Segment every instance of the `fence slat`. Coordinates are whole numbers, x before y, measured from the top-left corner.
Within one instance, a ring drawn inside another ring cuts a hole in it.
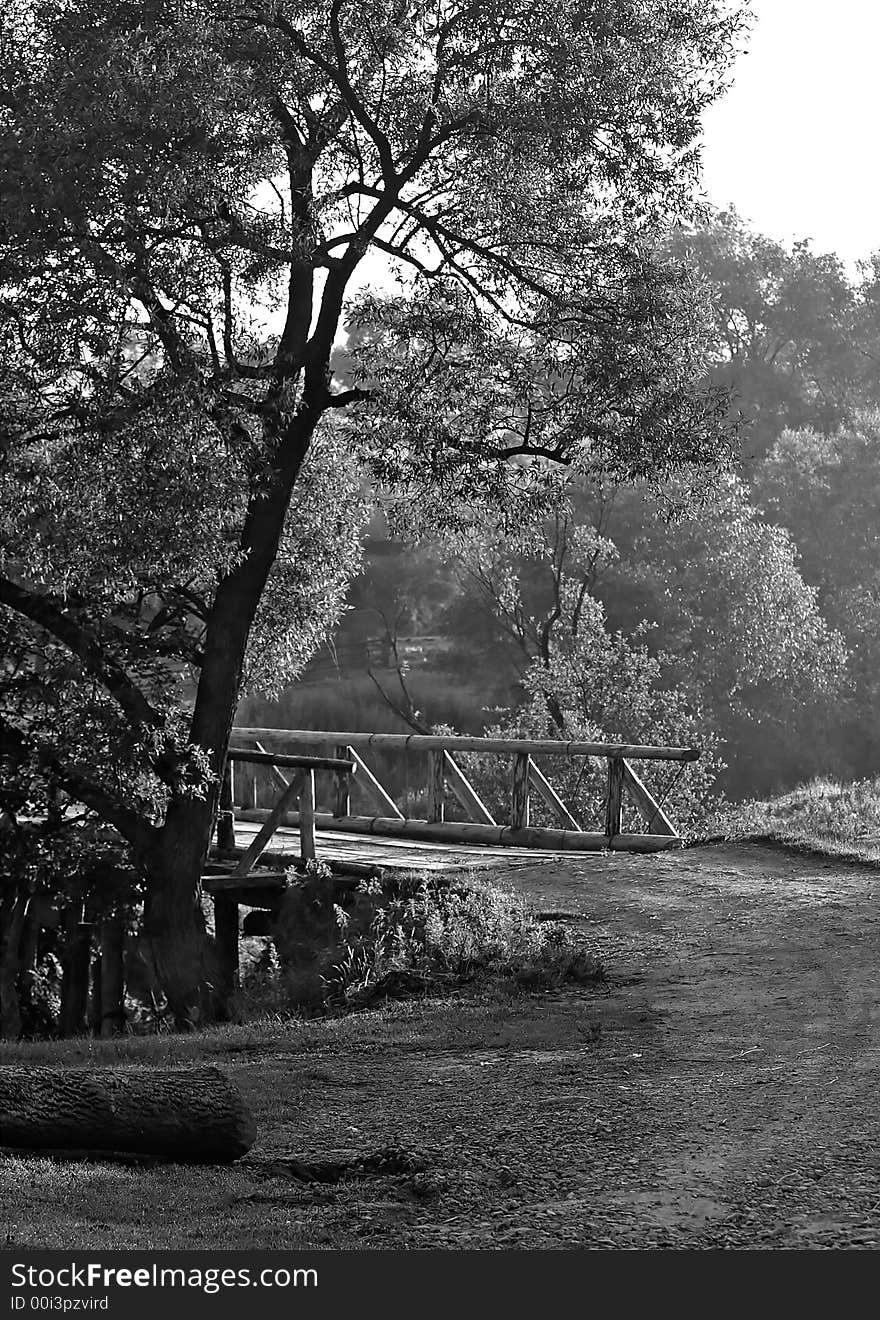
[[[290,782],[275,804],[258,834],[239,862],[232,874],[236,878],[247,875],[261,856],[292,803],[294,798],[299,795],[301,771]]]
[[[404,817],[394,801],[354,748],[347,745],[347,751],[357,770],[355,781],[377,804],[381,809],[385,809],[388,816],[396,817],[403,821]]]
[[[482,823],[494,826],[496,822],[463,772],[453,759],[447,750],[443,753],[446,776],[450,787],[464,809],[471,813],[471,818]]]
[[[529,776],[531,785],[543,800],[554,811],[564,828],[579,831],[581,827],[552,786],[530,756],[529,761]]]
[[[627,744],[616,744],[544,739],[510,739],[457,735],[390,734],[349,731],[286,730],[242,727],[232,729],[233,736],[249,739],[271,739],[313,746],[331,741],[345,742],[351,747],[368,747],[401,750],[407,746],[413,751],[436,750],[509,753],[528,752],[533,755],[539,754],[573,756],[618,757],[639,759],[690,761],[700,759],[699,749]]]
[[[630,765],[623,758],[623,784],[633,802],[646,822],[648,831],[678,837],[676,828],[643,782]]]

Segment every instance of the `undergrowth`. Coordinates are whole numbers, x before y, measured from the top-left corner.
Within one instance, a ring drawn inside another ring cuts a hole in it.
[[[373,880],[364,882],[342,902],[336,901],[328,877],[314,876],[290,886],[276,923],[274,938],[243,977],[238,1009],[243,1016],[266,1011],[335,1011],[359,1008],[383,999],[449,992],[461,986],[497,979],[515,990],[551,989],[566,983],[590,983],[603,978],[602,964],[562,924],[539,921],[521,897],[507,890],[472,879],[451,881],[415,875],[396,879],[390,889]]]

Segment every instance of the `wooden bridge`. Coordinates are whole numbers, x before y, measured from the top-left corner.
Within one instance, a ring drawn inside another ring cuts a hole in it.
[[[331,859],[356,843],[379,865],[401,865],[401,843],[434,845],[432,853],[509,849],[547,852],[652,851],[680,845],[680,836],[669,816],[636,771],[633,762],[658,761],[671,763],[674,779],[701,754],[696,749],[568,741],[237,727],[233,730],[217,842],[226,852],[243,842],[245,848],[235,871],[243,879],[281,831],[288,851],[297,831],[301,856],[307,860],[321,854]],[[574,803],[564,801],[539,763],[557,759],[580,760],[583,769],[597,758],[606,760],[604,801],[597,807],[598,822],[591,829],[576,817]],[[509,798],[505,820],[496,820],[456,759],[465,752],[508,762]],[[396,793],[380,781],[378,768],[364,758],[378,755],[398,768]],[[532,798],[541,801],[543,818],[552,817],[555,825],[532,823]],[[361,799],[361,809],[352,810],[352,797]]]
[[[701,754],[696,749],[567,741],[251,728],[233,729],[218,818],[218,846],[203,878],[203,889],[213,898],[215,934],[222,972],[230,985],[237,984],[240,931],[265,934],[272,922],[258,911],[240,922],[240,905],[276,912],[289,882],[288,870],[320,859],[349,880],[397,868],[417,870],[480,866],[500,860],[592,853],[608,850],[653,851],[681,845],[681,838],[662,805],[675,780]],[[597,810],[602,828],[586,829],[537,763],[538,759],[580,759],[582,774],[596,757],[606,760],[604,799]],[[509,764],[507,820],[497,822],[454,756],[464,753],[502,758]],[[632,766],[633,761],[671,762],[672,778],[658,801]],[[403,768],[401,791],[393,794],[366,760],[367,754]],[[553,826],[531,824],[532,794],[560,824]],[[367,801],[377,815],[352,812],[352,793]],[[626,813],[634,815],[645,830],[624,829]],[[454,808],[463,819],[450,818],[449,808]]]

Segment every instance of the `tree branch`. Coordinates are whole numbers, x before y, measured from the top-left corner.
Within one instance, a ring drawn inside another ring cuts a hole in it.
[[[42,771],[53,776],[57,784],[76,800],[93,810],[116,829],[142,856],[154,846],[159,836],[159,830],[144,819],[140,814],[118,802],[103,788],[63,765],[55,749],[30,739],[0,715],[0,755],[21,765],[35,759]]]
[[[61,608],[52,596],[31,591],[5,578],[0,578],[0,603],[29,619],[65,646],[105,688],[132,722],[154,728],[161,728],[164,724],[164,717],[153,708],[122,667],[108,655],[96,638]]]

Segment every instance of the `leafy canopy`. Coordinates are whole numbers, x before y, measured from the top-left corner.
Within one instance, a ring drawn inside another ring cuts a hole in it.
[[[241,684],[293,675],[340,606],[357,554],[363,473],[455,522],[475,499],[508,510],[546,487],[548,461],[640,475],[711,454],[719,443],[718,402],[692,388],[703,345],[700,303],[682,266],[656,256],[659,227],[688,210],[701,109],[719,92],[742,22],[713,0],[602,0],[582,5],[492,0],[231,4],[209,0],[13,0],[0,19],[0,373],[0,613],[9,660],[0,698],[3,755],[46,771],[146,850],[171,803],[193,801],[219,765]],[[369,249],[386,255],[400,280],[390,297],[355,296],[355,272]],[[360,333],[352,383],[334,373],[332,352],[347,317]]]

